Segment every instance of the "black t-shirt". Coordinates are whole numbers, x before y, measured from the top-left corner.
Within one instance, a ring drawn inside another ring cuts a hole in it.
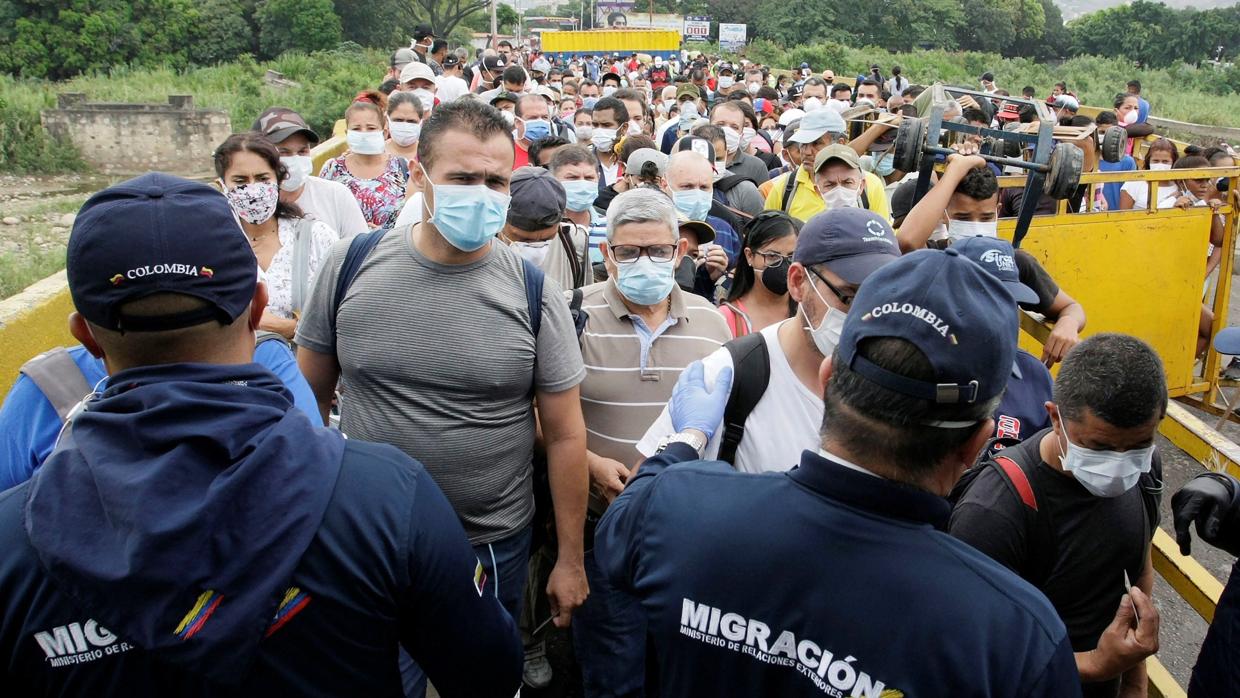
[[[1034,304],[1019,304],[1023,308],[1046,315],[1059,292],[1059,288],[1054,280],[1045,269],[1033,256],[1018,248],[1015,252],[1015,258],[1020,282],[1032,289],[1038,295],[1038,302]]]
[[[997,468],[989,467],[980,472],[954,508],[950,522],[950,533],[1037,585],[1050,600],[1066,626],[1075,653],[1094,649],[1103,630],[1111,623],[1124,590],[1123,577],[1125,570],[1134,584],[1144,570],[1156,521],[1149,521],[1140,484],[1116,498],[1096,497],[1071,477],[1042,462],[1038,451],[1042,439],[1054,432],[1047,428],[1018,445],[1004,450],[1005,455],[1021,463],[1036,462],[1031,483],[1039,506],[1049,518],[1054,551],[1048,577],[1039,585],[1033,565],[1033,546],[1046,544],[1045,539],[1029,529],[1025,504],[1014,494]],[[1117,681],[1083,685],[1085,696],[1114,696],[1119,686]],[[1156,451],[1152,471],[1155,481],[1161,481],[1161,465]]]

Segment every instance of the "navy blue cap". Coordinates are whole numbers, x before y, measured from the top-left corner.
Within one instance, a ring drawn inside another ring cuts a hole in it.
[[[836,352],[838,360],[869,381],[910,397],[947,404],[984,402],[1000,394],[1008,383],[1017,346],[1018,316],[1007,309],[1016,303],[1002,282],[952,248],[943,251],[921,250],[906,255],[869,276],[851,303]],[[934,383],[912,379],[876,365],[859,354],[857,348],[864,338],[898,337],[914,344],[933,366],[936,376]]]
[[[811,217],[799,233],[793,259],[805,266],[822,264],[849,284],[858,285],[879,268],[890,263],[900,256],[900,250],[893,230],[884,218],[868,210],[854,207],[830,209]]]
[[[958,253],[976,263],[1005,284],[1017,303],[1035,304],[1040,300],[1035,291],[1021,282],[1013,248],[1006,240],[981,236],[957,240],[952,246]]]
[[[1215,350],[1221,354],[1232,355],[1240,355],[1240,327],[1230,327],[1220,331],[1214,338],[1213,343]]]
[[[75,308],[90,322],[107,329],[125,331],[161,331],[187,327],[213,320],[228,324],[245,312],[253,298],[257,281],[257,260],[227,200],[220,192],[204,184],[161,173],[149,173],[97,192],[85,203],[76,218],[67,246],[67,279]],[[158,293],[175,293],[196,297],[208,302],[203,308],[170,316],[130,316],[120,313],[121,305]]]

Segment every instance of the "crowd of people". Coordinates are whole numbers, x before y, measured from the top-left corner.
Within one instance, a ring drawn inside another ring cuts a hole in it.
[[[792,73],[686,50],[663,56],[546,57],[504,42],[473,55],[419,26],[412,47],[394,52],[385,80],[363,87],[343,111],[348,149],[315,171],[310,151],[324,139],[295,111],[274,105],[216,148],[212,186],[153,173],[99,192],[82,207],[68,243],[71,331],[82,344],[31,359],[0,410],[0,520],[9,520],[0,566],[0,648],[6,684],[19,694],[426,695],[506,697],[556,679],[547,655],[548,627],[568,628],[584,696],[933,695],[1138,696],[1149,688],[1144,663],[1160,643],[1150,550],[1163,486],[1154,436],[1169,399],[1159,355],[1137,337],[1104,333],[1082,340],[1088,313],[1032,256],[997,237],[998,221],[1021,207],[1000,184],[994,140],[962,138],[919,201],[916,173],[897,170],[892,146],[897,123],[925,108],[924,87],[893,65],[838,82],[832,70],[803,64]],[[1149,135],[1149,106],[1135,80],[1094,120],[1062,82],[1044,100],[1060,125],[1097,125],[1079,140],[1088,170],[1183,169],[1236,164],[1228,147],[1184,154],[1165,139],[1111,164],[1098,155],[1106,129]],[[1176,494],[1177,529],[1233,551],[1240,545],[1240,484],[1211,473]],[[1226,695],[1234,689],[1240,604],[1232,583],[1209,636],[1189,695]],[[1038,120],[1033,104],[1015,105],[990,71],[953,107],[955,120],[1001,130]],[[1227,195],[1219,181],[1183,179],[1160,186],[1153,207],[1219,207]],[[1149,208],[1149,184],[1080,188],[1073,211]],[[1054,326],[1039,357],[1016,347],[1019,310],[1038,312]],[[1223,255],[1221,221],[1212,227],[1207,274]],[[1202,341],[1210,341],[1213,320],[1203,306]]]

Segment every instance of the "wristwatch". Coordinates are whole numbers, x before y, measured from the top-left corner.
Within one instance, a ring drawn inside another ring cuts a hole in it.
[[[663,437],[657,444],[656,453],[660,453],[666,449],[671,443],[684,443],[692,447],[700,455],[707,442],[696,435],[685,432],[675,434]]]

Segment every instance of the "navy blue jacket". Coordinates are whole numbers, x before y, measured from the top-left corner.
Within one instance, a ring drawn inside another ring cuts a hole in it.
[[[1190,698],[1208,698],[1233,695],[1240,685],[1240,562],[1233,565],[1230,577],[1218,602],[1214,617],[1208,630],[1196,663],[1193,669],[1187,693]]]
[[[338,432],[314,426],[300,410],[291,410],[289,392],[262,366],[173,365],[126,370],[113,376],[105,393],[70,421],[60,443],[31,480],[0,494],[0,681],[9,695],[176,696],[238,695],[401,696],[397,651],[403,645],[443,695],[510,697],[519,685],[523,652],[513,622],[492,594],[482,594],[487,582],[450,504],[420,465],[392,447],[345,440]]]
[[[951,509],[944,498],[840,465],[808,451],[793,471],[758,475],[738,473],[727,463],[699,461],[668,467],[698,457],[688,445],[676,444],[645,462],[605,514],[595,535],[595,558],[615,585],[639,598],[647,615],[649,639],[657,667],[647,686],[663,696],[883,696],[1080,696],[1079,679],[1065,629],[1048,600],[1023,580],[944,532]]]

